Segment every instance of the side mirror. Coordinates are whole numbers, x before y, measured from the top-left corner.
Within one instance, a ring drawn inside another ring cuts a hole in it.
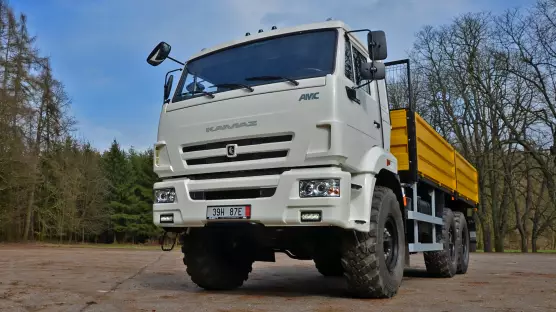
[[[171,50],[171,46],[168,44],[164,42],[160,42],[147,57],[147,61],[149,64],[153,66],[157,66],[163,62],[169,55]]]
[[[385,33],[384,31],[370,31],[367,36],[368,44],[368,50],[372,61],[381,60],[385,60],[387,57],[387,45]]]
[[[361,76],[363,80],[371,80],[369,81],[381,80],[385,78],[385,64],[380,62],[367,62],[369,63],[364,63],[362,64],[360,69],[361,73]]]
[[[173,75],[170,75],[167,81],[165,82],[164,87],[164,101],[169,98],[172,87],[173,81]]]

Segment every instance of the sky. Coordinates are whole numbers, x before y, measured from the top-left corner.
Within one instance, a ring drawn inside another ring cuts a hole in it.
[[[202,49],[240,38],[247,32],[256,33],[258,29],[269,30],[274,25],[280,28],[302,24],[324,21],[328,18],[345,21],[352,29],[366,28],[385,30],[388,42],[388,61],[407,58],[416,32],[426,25],[436,26],[449,23],[455,16],[468,12],[490,11],[497,14],[509,8],[530,6],[535,0],[267,0],[209,0],[197,1],[161,0],[157,1],[135,0],[7,0],[17,13],[27,14],[29,33],[37,37],[37,45],[42,55],[50,57],[54,74],[63,84],[72,101],[70,114],[78,121],[76,137],[90,141],[100,151],[107,149],[115,138],[123,148],[147,149],[156,141],[158,122],[162,104],[163,84],[165,72],[180,66],[168,60],[158,67],[152,67],[146,63],[146,57],[158,42],[165,41],[172,46],[171,57],[184,61]]]

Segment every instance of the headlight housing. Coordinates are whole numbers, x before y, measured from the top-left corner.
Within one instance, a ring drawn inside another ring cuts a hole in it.
[[[314,197],[340,197],[340,179],[312,179],[310,180],[299,180],[299,195],[301,198]]]
[[[155,203],[171,203],[175,202],[176,197],[176,193],[174,188],[164,188],[162,189],[155,189],[154,191]]]

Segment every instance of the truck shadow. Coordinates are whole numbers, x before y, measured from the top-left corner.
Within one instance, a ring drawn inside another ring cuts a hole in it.
[[[317,296],[341,298],[351,298],[347,291],[346,281],[341,277],[325,277],[321,275],[313,268],[300,266],[288,267],[275,266],[271,268],[255,268],[243,286],[233,291],[207,291],[200,288],[192,282],[185,271],[168,273],[154,272],[144,273],[134,279],[144,288],[161,291],[182,293],[187,292],[202,296],[237,295],[246,296],[251,298],[262,297],[296,297]],[[417,278],[431,278],[424,269],[411,269],[404,270],[404,282]]]

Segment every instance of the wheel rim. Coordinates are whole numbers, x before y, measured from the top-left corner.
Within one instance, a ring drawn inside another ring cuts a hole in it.
[[[450,227],[448,232],[449,246],[450,259],[452,260],[455,259],[455,251],[456,253],[455,246],[456,241],[455,243],[456,236],[455,236],[453,227]]]
[[[383,235],[383,248],[385,259],[387,269],[392,272],[396,266],[398,261],[398,245],[399,243],[397,229],[395,221],[392,216],[388,216],[385,225]]]

